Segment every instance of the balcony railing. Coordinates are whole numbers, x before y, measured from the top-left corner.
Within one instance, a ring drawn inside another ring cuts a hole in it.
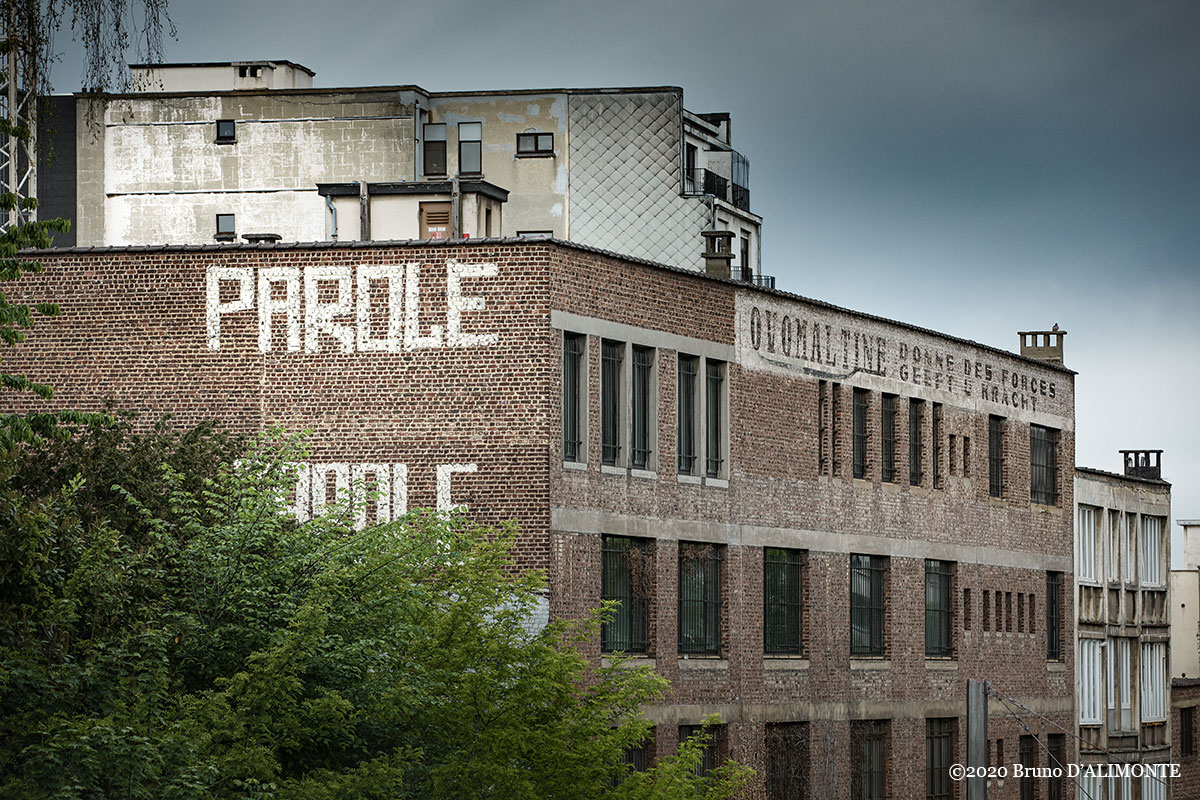
[[[764,288],[775,288],[775,276],[758,274],[754,273],[752,268],[735,267],[731,267],[730,274],[731,279],[746,282]]]
[[[749,211],[749,205],[750,193],[748,188],[731,182],[728,178],[701,167],[688,170],[684,169],[684,194],[701,194],[714,196],[727,202],[742,210]]]

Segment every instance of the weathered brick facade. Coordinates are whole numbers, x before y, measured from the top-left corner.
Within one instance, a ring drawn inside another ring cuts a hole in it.
[[[453,244],[290,245],[71,251],[45,254],[45,276],[20,282],[13,296],[50,296],[64,308],[62,318],[39,325],[6,366],[57,387],[60,406],[96,409],[105,398],[151,413],[172,412],[184,424],[215,416],[246,432],[273,424],[312,431],[313,463],[405,466],[407,507],[462,504],[487,523],[515,518],[523,528],[523,563],[549,570],[553,613],[581,615],[601,603],[603,536],[649,539],[648,648],[634,662],[651,662],[672,684],[667,702],[650,710],[659,754],[675,747],[679,728],[718,711],[727,723],[722,749],[759,771],[754,793],[763,792],[768,725],[807,721],[803,768],[813,789],[846,799],[853,782],[852,721],[884,720],[888,796],[917,798],[926,792],[926,721],[956,717],[952,762],[965,761],[964,699],[966,678],[984,678],[1031,710],[1023,718],[1041,740],[1073,725],[1072,483],[1074,407],[1072,372],[964,341],[788,295],[559,243],[488,240]],[[718,643],[714,655],[679,657],[680,541],[714,545],[720,557]],[[764,547],[803,550],[802,648],[787,655],[764,655]],[[851,658],[851,553],[882,557],[882,654]],[[699,455],[693,475],[679,474],[679,354],[697,357],[700,412],[718,397],[715,434],[694,420]],[[649,455],[644,469],[631,467],[629,353],[650,347]],[[583,334],[579,462],[563,462],[564,333]],[[927,559],[943,562],[950,573],[950,656],[926,657]],[[602,341],[627,347],[618,400],[618,455],[605,461]],[[1031,503],[1031,425],[1057,432],[1055,501]],[[1022,724],[993,701],[989,736],[1013,763]],[[1003,418],[1002,497],[990,496],[989,416]],[[1061,576],[1057,658],[1047,658],[1047,574]],[[358,281],[364,265],[412,265],[392,271],[392,301],[406,304],[389,322],[388,286],[381,272]],[[885,394],[894,410],[894,457],[885,465],[881,422]],[[855,478],[855,388],[865,409],[859,433],[862,478]],[[990,797],[1018,797],[1018,781],[1008,781]],[[923,416],[910,432],[910,400]]]

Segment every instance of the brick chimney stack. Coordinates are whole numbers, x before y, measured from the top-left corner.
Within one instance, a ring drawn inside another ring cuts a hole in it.
[[[1061,366],[1063,362],[1063,338],[1067,332],[1059,329],[1056,323],[1051,330],[1018,332],[1020,339],[1020,354],[1026,357]]]
[[[1162,450],[1120,450],[1124,460],[1124,474],[1127,476],[1161,480],[1161,458]]]

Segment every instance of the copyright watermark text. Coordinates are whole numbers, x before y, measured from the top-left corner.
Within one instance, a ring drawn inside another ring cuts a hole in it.
[[[977,777],[981,778],[1004,780],[1010,778],[1074,778],[1085,777],[1108,778],[1133,778],[1150,777],[1162,779],[1180,777],[1180,768],[1178,764],[1166,763],[1144,764],[1140,763],[1124,764],[1082,764],[1070,763],[1055,767],[1030,767],[1017,763],[1009,765],[974,767],[954,763],[949,769],[950,777],[956,781]]]

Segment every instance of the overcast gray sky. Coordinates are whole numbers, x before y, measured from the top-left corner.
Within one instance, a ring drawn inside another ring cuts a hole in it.
[[[764,216],[763,269],[787,290],[1012,350],[1017,349],[1016,331],[1060,326],[1067,331],[1064,360],[1077,376],[1077,464],[1120,472],[1119,448],[1162,448],[1165,478],[1174,484],[1172,518],[1200,518],[1200,2],[1193,0],[944,0],[737,2],[658,0],[601,3],[570,0],[512,3],[448,0],[437,3],[174,0],[170,10],[180,35],[166,46],[167,61],[293,60],[315,70],[318,87],[414,83],[430,90],[661,85],[682,85],[687,108],[697,112],[730,111],[735,146],[751,160],[751,208]],[[64,33],[57,44],[67,54],[54,74],[57,91],[76,91],[81,73],[75,45]]]

